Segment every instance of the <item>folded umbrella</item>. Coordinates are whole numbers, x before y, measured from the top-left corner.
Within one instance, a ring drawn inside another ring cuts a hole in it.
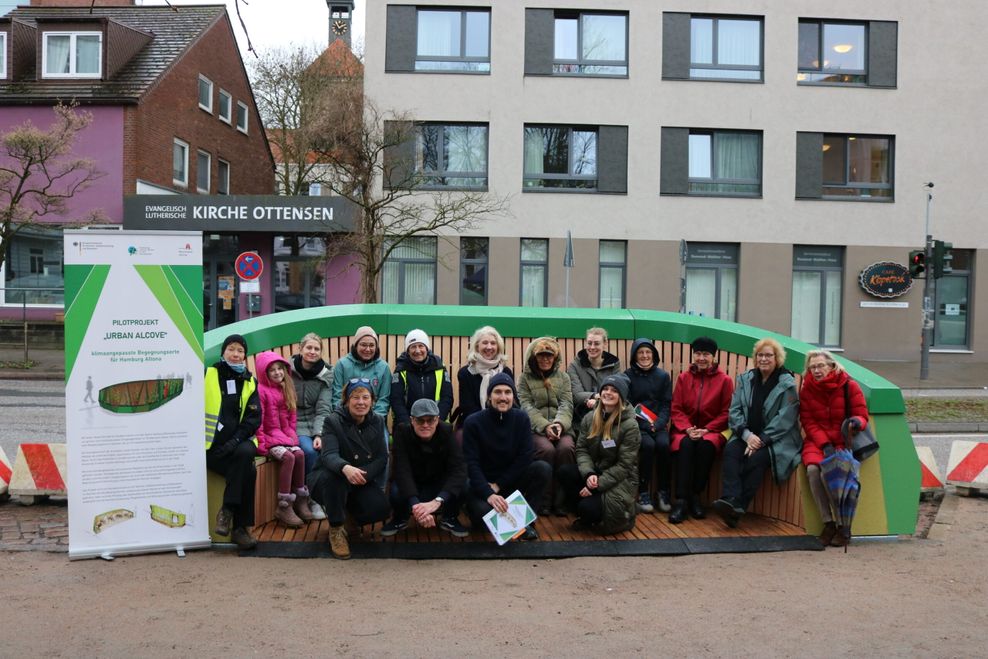
[[[850,450],[845,449],[838,449],[823,459],[820,464],[822,478],[825,484],[832,504],[835,520],[845,538],[849,540],[850,536],[850,530],[856,510],[860,489],[860,462],[854,458]]]

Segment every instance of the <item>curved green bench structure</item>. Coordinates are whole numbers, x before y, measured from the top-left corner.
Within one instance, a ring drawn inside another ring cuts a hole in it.
[[[381,335],[404,336],[411,328],[421,328],[431,336],[469,337],[481,325],[494,325],[506,338],[550,335],[563,339],[582,339],[590,326],[606,327],[612,341],[648,337],[654,340],[687,344],[700,335],[713,337],[723,351],[749,357],[755,340],[768,336],[777,339],[787,350],[786,366],[795,373],[803,373],[806,353],[816,346],[747,325],[669,312],[629,309],[623,310],[409,305],[337,305],[278,313],[242,321],[205,334],[205,357],[207,365],[219,359],[222,340],[231,333],[244,334],[251,354],[296,343],[306,332],[315,332],[323,337],[350,337],[359,326],[370,325]],[[882,450],[861,465],[862,492],[854,525],[854,535],[910,535],[915,531],[920,487],[920,466],[904,413],[906,408],[899,388],[881,376],[838,356],[839,360],[865,392],[874,431]],[[821,523],[805,483],[805,473],[800,472],[805,529],[814,533]],[[447,364],[454,374],[462,363]]]

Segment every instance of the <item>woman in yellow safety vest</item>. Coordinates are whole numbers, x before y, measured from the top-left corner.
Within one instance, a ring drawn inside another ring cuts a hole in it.
[[[261,421],[261,416],[256,379],[246,368],[247,343],[243,336],[235,334],[224,339],[221,353],[222,359],[206,369],[205,380],[205,443],[207,468],[225,477],[226,483],[222,506],[217,514],[215,531],[218,536],[229,536],[241,549],[253,548],[257,542],[248,529],[254,522],[255,474],[254,460],[256,456],[257,441],[255,435]]]

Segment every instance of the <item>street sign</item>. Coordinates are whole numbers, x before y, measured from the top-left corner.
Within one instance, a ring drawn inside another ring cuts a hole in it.
[[[243,252],[237,258],[235,262],[235,269],[239,277],[243,280],[249,281],[258,279],[263,271],[263,262],[260,256],[255,252]]]

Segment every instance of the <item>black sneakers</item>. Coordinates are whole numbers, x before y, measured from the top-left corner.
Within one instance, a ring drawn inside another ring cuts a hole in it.
[[[527,526],[525,530],[520,539],[526,541],[535,541],[539,540],[539,535],[535,528],[534,523]]]
[[[440,522],[439,527],[440,529],[449,533],[453,536],[459,538],[466,538],[470,533],[455,517],[450,519],[444,519]]]
[[[741,508],[731,499],[726,497],[716,500],[712,505],[715,511],[723,520],[728,527],[732,528],[736,528],[745,511]]]
[[[390,537],[396,535],[398,532],[406,529],[409,523],[407,519],[400,519],[394,518],[384,525],[379,533],[383,537]]]

